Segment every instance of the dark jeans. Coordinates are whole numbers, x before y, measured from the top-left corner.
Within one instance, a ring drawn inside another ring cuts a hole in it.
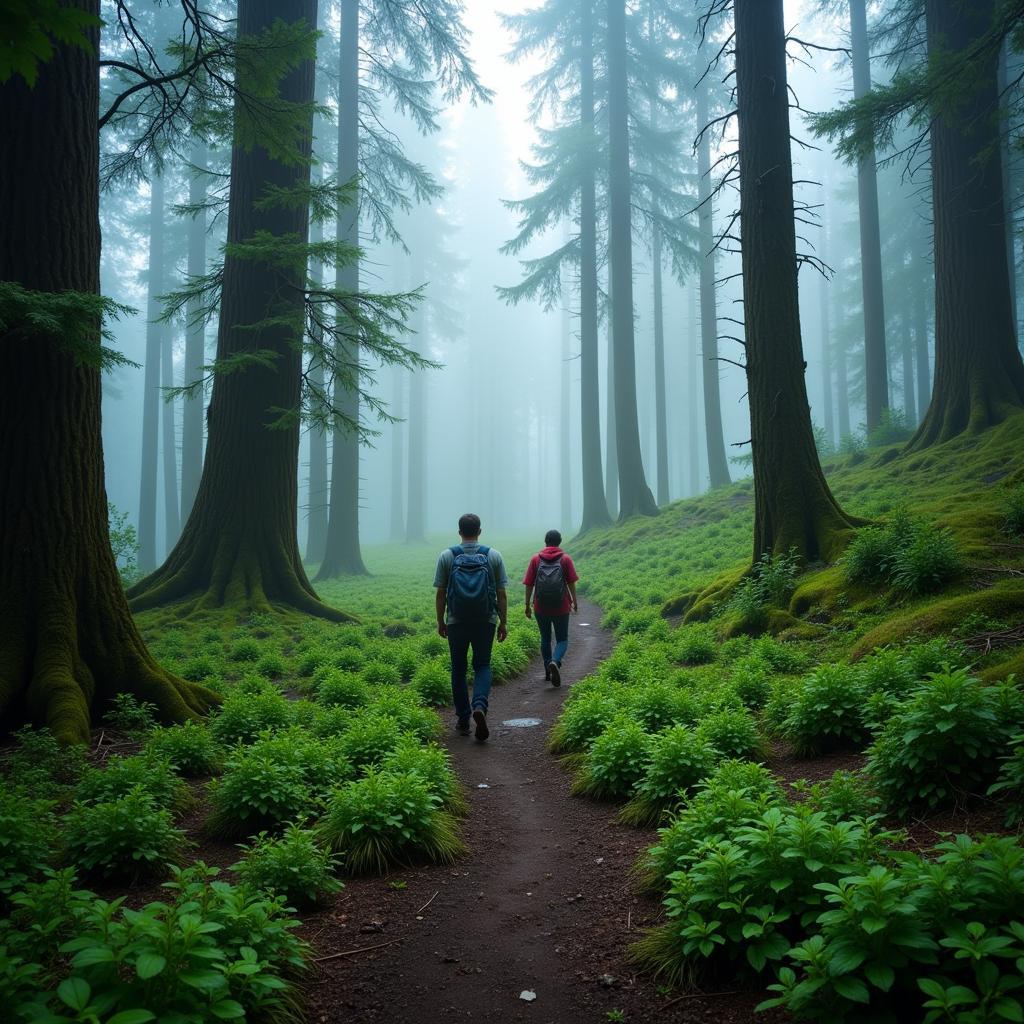
[[[458,721],[468,721],[473,710],[480,709],[486,713],[492,684],[491,654],[496,628],[495,624],[489,622],[471,623],[453,623],[448,625],[448,639],[451,658],[451,675],[453,700]],[[474,674],[472,705],[468,697],[466,684],[468,653],[472,646],[472,663]]]
[[[541,652],[545,667],[553,660],[560,666],[568,647],[569,614],[547,615],[535,611],[535,616],[541,637]],[[551,632],[553,628],[556,643],[553,654],[551,643]]]

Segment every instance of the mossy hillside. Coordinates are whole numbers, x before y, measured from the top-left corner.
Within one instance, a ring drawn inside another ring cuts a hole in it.
[[[850,513],[882,524],[903,508],[920,521],[950,532],[966,570],[940,593],[910,598],[885,588],[849,584],[841,566],[812,566],[798,578],[786,611],[803,624],[774,612],[775,629],[783,634],[817,638],[833,657],[846,657],[857,644],[859,655],[881,643],[901,641],[909,636],[942,633],[968,625],[1019,621],[1015,573],[1024,563],[1024,541],[1005,531],[1008,502],[1024,480],[1024,415],[1017,415],[985,433],[958,438],[929,452],[905,456],[898,445],[825,460],[830,487]],[[604,607],[607,623],[614,626],[625,618],[650,621],[661,615],[684,616],[689,622],[714,618],[722,634],[735,631],[735,618],[723,613],[731,595],[750,567],[754,485],[749,479],[695,498],[675,502],[653,517],[644,517],[586,534],[571,546],[581,568],[581,589]],[[1009,658],[1006,650],[988,655],[983,670]],[[950,613],[943,612],[945,602],[958,602]],[[859,642],[876,630],[872,641]]]

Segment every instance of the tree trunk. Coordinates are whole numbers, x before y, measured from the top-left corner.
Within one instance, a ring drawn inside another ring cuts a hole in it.
[[[609,268],[614,296],[611,312],[615,368],[614,390],[619,491],[619,519],[624,520],[639,514],[654,515],[658,508],[645,478],[638,424],[635,359],[631,210],[631,180],[629,147],[627,57],[625,0],[607,0],[607,51],[609,146]]]
[[[405,433],[407,425],[402,418],[405,414],[404,392],[406,371],[401,367],[395,366],[392,373],[394,398],[391,412],[400,420],[391,426],[391,471],[389,509],[390,513],[389,530],[389,537],[392,542],[400,541],[405,537],[404,496],[405,456]]]
[[[176,400],[168,400],[162,390],[175,387],[173,367],[173,332],[169,325],[164,325],[161,341],[161,392],[160,396],[164,503],[165,553],[169,552],[178,539],[181,529],[179,499],[176,419]]]
[[[697,297],[697,289],[692,286],[688,290],[689,298],[688,378],[689,388],[689,496],[696,496],[701,493],[699,392],[698,390],[700,333],[698,328]]]
[[[910,312],[905,309],[901,317],[901,350],[902,372],[903,408],[906,423],[910,428],[917,425],[917,408],[915,398],[915,382],[913,362],[913,343]]]
[[[582,500],[581,532],[611,523],[601,464],[600,393],[598,343],[598,291],[596,191],[595,178],[593,34],[593,0],[581,0],[580,119],[589,154],[581,176],[580,193],[580,361]],[[609,414],[608,445],[612,444],[611,418]]]
[[[61,741],[88,742],[92,717],[118,692],[154,703],[165,720],[178,721],[197,716],[217,701],[214,694],[167,674],[150,656],[129,613],[109,541],[101,436],[101,387],[99,370],[82,365],[31,323],[11,323],[0,339],[3,367],[0,373],[0,636],[0,726],[8,728],[26,720],[49,727]],[[0,109],[4,111],[3,173],[0,177],[0,205],[5,217],[0,239],[0,278],[43,293],[98,293],[100,255],[97,112],[99,99],[98,32],[90,29],[91,50],[55,43],[55,56],[40,67],[37,83],[30,89],[17,74],[0,87]],[[75,7],[98,17],[99,0],[84,0]]]
[[[320,426],[313,424],[309,431],[309,475],[307,521],[307,538],[305,562],[318,565],[323,560],[326,544],[328,517],[327,432]],[[314,354],[310,359],[308,370],[312,387],[323,393],[325,386],[325,372],[322,360]],[[310,279],[315,288],[323,281],[323,265],[319,260],[312,260],[310,268]],[[323,241],[323,225],[318,219],[310,228],[312,242]]]
[[[821,361],[824,427],[829,443],[834,445],[837,440],[835,429],[835,415],[832,388],[832,370],[829,305],[829,279],[822,273],[819,279],[819,302]],[[826,202],[822,215],[822,231],[823,241],[821,258],[823,262],[827,262],[829,251],[829,232],[828,209]]]
[[[421,544],[426,542],[425,519],[426,497],[426,473],[427,405],[423,373],[415,371],[411,374],[409,386],[409,415],[408,474],[405,537],[407,543]],[[414,312],[414,330],[410,347],[415,349],[420,355],[426,355],[428,349],[425,333],[425,318],[421,302]],[[413,257],[413,288],[422,282],[423,269],[414,250]]]
[[[1024,363],[1017,347],[1006,246],[998,114],[997,57],[994,53],[981,71],[983,79],[962,101],[956,113],[939,112],[931,122],[935,283],[935,369],[931,404],[908,449],[915,452],[968,432],[976,432],[1002,421],[1009,413],[1024,407]],[[970,6],[949,0],[927,0],[926,13],[930,53],[957,53],[970,47],[992,24],[994,0],[978,0]]]
[[[304,572],[297,542],[297,510],[299,426],[296,421],[270,428],[279,410],[297,410],[301,397],[302,339],[284,322],[253,328],[271,318],[301,320],[306,268],[281,267],[252,258],[238,258],[229,252],[225,255],[218,335],[217,360],[260,349],[275,353],[273,366],[250,365],[244,372],[216,376],[208,414],[208,448],[195,504],[180,541],[163,566],[129,593],[137,610],[184,600],[183,611],[230,606],[250,611],[269,611],[275,604],[339,621],[350,617],[320,603]],[[309,208],[304,204],[260,209],[256,205],[269,188],[293,189],[309,182],[311,116],[294,159],[281,163],[260,146],[233,146],[227,244],[242,244],[260,232],[307,242]],[[316,25],[316,0],[240,0],[238,12],[238,35],[254,37],[280,18]],[[313,60],[307,60],[281,80],[280,95],[286,101],[311,104],[313,97]]]
[[[204,395],[200,392],[184,399],[181,468],[181,520],[186,521],[193,507],[202,472],[203,450]],[[189,303],[187,313],[185,359],[185,385],[198,380],[205,376],[202,368],[205,363],[205,324],[199,320],[200,302],[198,298]],[[191,279],[206,273],[206,216],[204,211],[196,214],[189,223],[187,273]],[[206,199],[206,184],[201,173],[193,172],[190,179],[189,204],[199,204]],[[201,140],[195,140],[190,160],[197,169],[205,170],[207,157],[206,149]]]
[[[836,390],[837,402],[836,407],[838,432],[840,440],[850,436],[851,432],[848,373],[847,366],[847,351],[841,344],[833,351],[836,356]]]
[[[572,438],[571,421],[573,411],[572,406],[571,370],[572,364],[571,341],[571,320],[568,302],[563,301],[561,324],[561,356],[559,422],[559,468],[560,516],[563,531],[567,534],[572,528],[572,463],[571,442]]]
[[[728,485],[731,481],[725,449],[721,410],[719,361],[718,356],[717,313],[714,248],[713,201],[711,192],[710,131],[701,131],[698,144],[699,243],[701,248],[700,281],[701,335],[705,426],[710,488]],[[708,89],[706,75],[697,86],[697,122],[699,131],[707,125],[709,117]]]
[[[654,349],[655,396],[656,429],[657,505],[666,505],[670,502],[666,389],[662,265],[662,241],[659,229],[655,225],[652,244],[653,280]]]
[[[833,498],[821,470],[814,441],[806,390],[800,331],[785,40],[782,0],[737,0],[734,5],[742,244],[747,380],[750,410],[755,492],[754,562],[766,554],[781,555],[793,549],[806,561],[835,560],[854,525]]]
[[[877,426],[889,404],[879,214],[875,155],[873,150],[859,160],[857,173],[865,352],[866,423],[869,431]],[[870,59],[866,15],[866,0],[850,0],[851,44],[855,99],[860,99],[871,91]]]
[[[353,427],[335,429],[333,439],[329,518],[324,556],[316,580],[333,578],[343,575],[366,575],[367,571],[361,556],[359,533],[360,471],[360,443],[358,431]],[[352,181],[357,177],[359,166],[359,0],[340,0],[341,22],[339,61],[338,173],[340,182]],[[359,242],[359,202],[356,196],[350,202],[339,205],[337,219],[339,240],[357,248]],[[350,424],[357,422],[360,414],[358,390],[335,386],[335,401]],[[337,267],[336,288],[354,294],[359,290],[359,261]],[[344,344],[340,357],[356,365],[361,358],[358,343]]]
[[[1017,198],[1015,185],[1013,132],[1008,117],[1010,98],[1007,94],[1009,79],[1007,72],[1007,63],[1010,41],[1007,37],[1000,48],[997,70],[998,77],[997,86],[1000,99],[1001,178],[1003,191],[1004,219],[1004,236],[1010,285],[1011,310],[1014,326],[1019,339],[1016,244],[1016,214]]]
[[[159,320],[162,310],[156,297],[160,292],[163,275],[164,244],[163,233],[164,182],[161,175],[154,172],[151,178],[145,357],[143,388],[142,436],[138,538],[138,563],[140,571],[150,573],[157,565],[156,530],[157,522],[157,481],[160,414],[160,387],[162,336],[166,328]]]
[[[613,339],[612,314],[613,300],[611,281],[608,281],[608,310],[606,330],[607,364],[606,399],[605,476],[606,502],[610,517],[616,518],[618,514],[619,500],[619,486],[615,394],[615,351]]]
[[[931,384],[930,357],[929,353],[926,285],[923,277],[918,280],[914,290],[914,307],[917,395],[917,408],[923,412],[930,404]]]

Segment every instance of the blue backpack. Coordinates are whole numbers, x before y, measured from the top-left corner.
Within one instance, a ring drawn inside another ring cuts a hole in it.
[[[488,557],[490,548],[481,545],[475,553],[467,553],[460,544],[450,549],[454,557],[447,588],[447,605],[452,616],[460,622],[484,621],[490,618],[497,606],[495,585]]]

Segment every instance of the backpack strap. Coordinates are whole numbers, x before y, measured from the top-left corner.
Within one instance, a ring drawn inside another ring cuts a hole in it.
[[[490,548],[487,546],[479,545],[478,548],[479,548],[478,553],[486,557],[489,555]]]
[[[462,545],[454,545],[449,549],[455,558],[456,558],[465,552]]]

